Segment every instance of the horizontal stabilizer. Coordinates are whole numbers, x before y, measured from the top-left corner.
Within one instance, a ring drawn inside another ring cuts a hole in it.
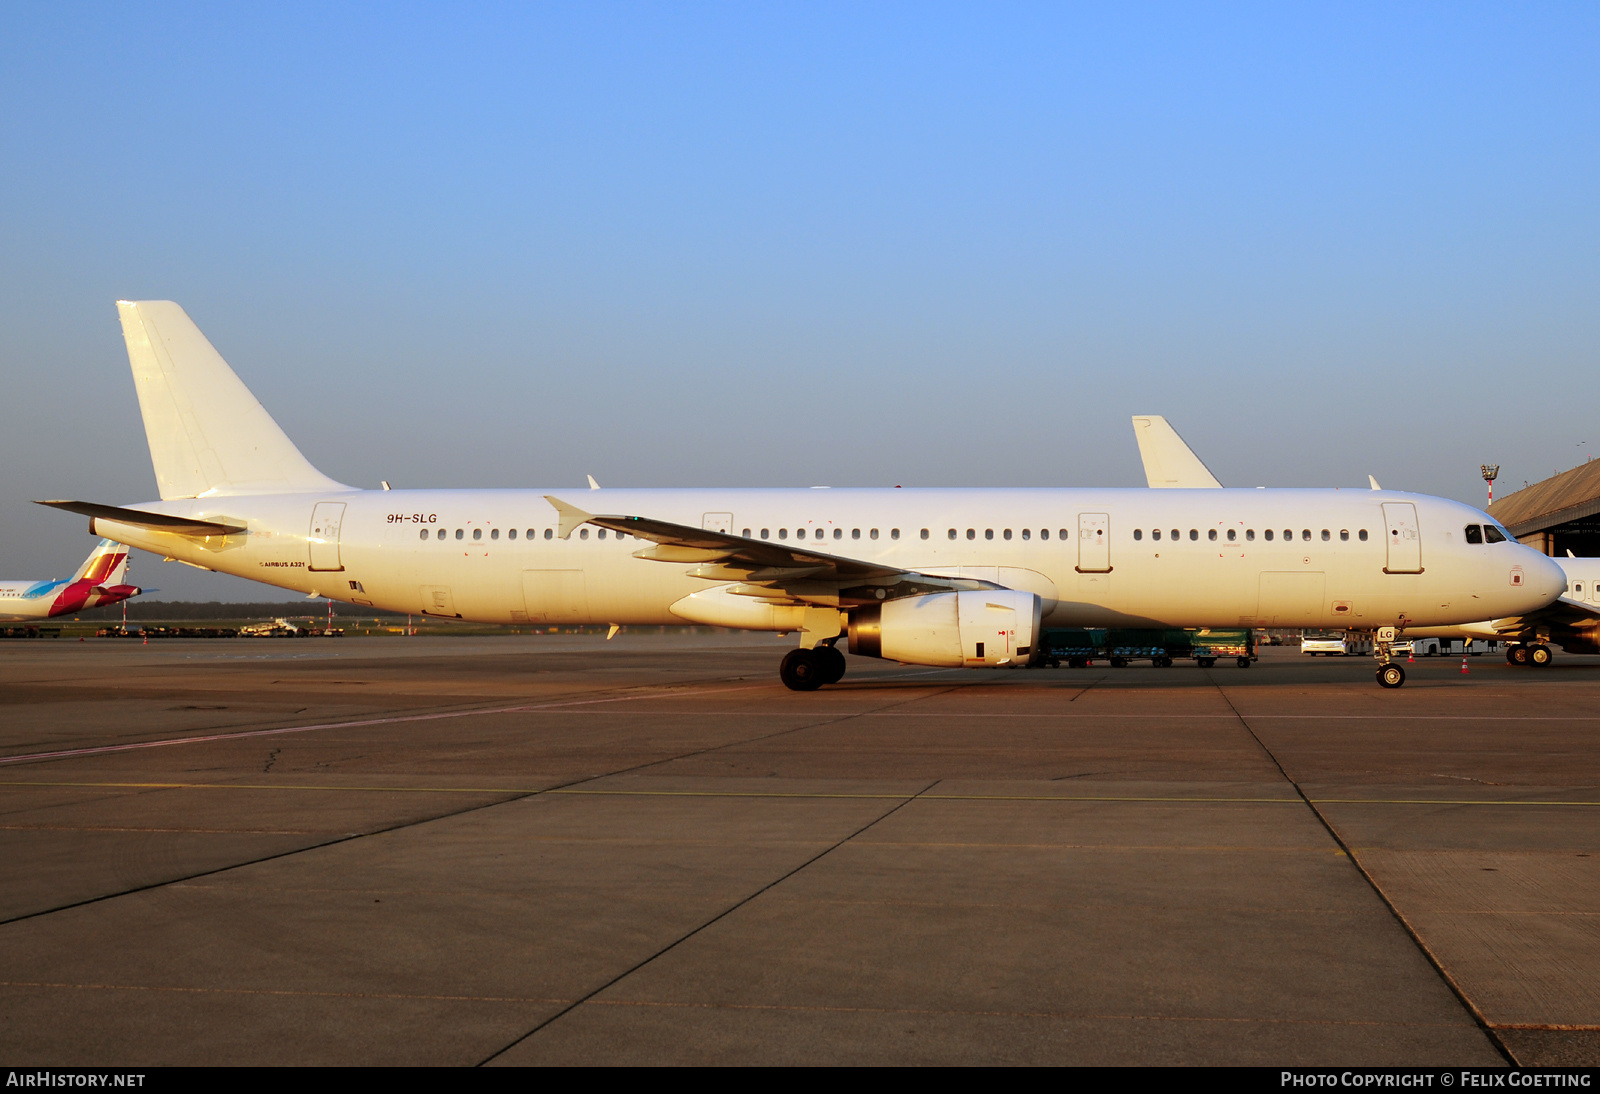
[[[72,500],[40,500],[35,503],[95,518],[166,533],[195,537],[222,536],[247,532],[244,526],[235,525]]]
[[[1163,416],[1134,416],[1132,420],[1149,488],[1218,488],[1222,485],[1182,439]]]

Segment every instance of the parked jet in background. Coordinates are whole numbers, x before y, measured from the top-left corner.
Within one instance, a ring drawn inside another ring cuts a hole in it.
[[[128,547],[108,539],[102,541],[71,579],[28,582],[0,582],[0,620],[11,621],[44,619],[120,602],[140,594],[142,589],[126,583]]]
[[[1568,579],[1567,590],[1558,600],[1537,610],[1517,616],[1482,621],[1458,627],[1424,627],[1408,629],[1407,636],[1419,639],[1431,638],[1481,640],[1497,640],[1508,643],[1505,654],[1510,664],[1544,666],[1553,661],[1552,644],[1572,654],[1600,654],[1600,558],[1575,558],[1569,554],[1567,558],[1554,560],[1562,567]]]
[[[785,656],[779,675],[791,689],[809,690],[842,677],[846,660],[834,646],[847,635],[850,652],[914,664],[975,667],[1024,664],[1037,652],[1043,626],[1197,627],[1446,624],[1534,610],[1560,595],[1565,577],[1549,559],[1517,543],[1471,545],[1433,532],[1488,520],[1479,510],[1448,500],[1404,493],[1332,490],[918,489],[361,490],[334,481],[312,467],[176,303],[118,302],[161,500],[126,508],[71,500],[44,503],[92,517],[92,526],[162,556],[317,596],[400,611],[509,624],[698,624],[799,633],[799,648]],[[1384,663],[1379,682],[1398,687],[1404,669]]]

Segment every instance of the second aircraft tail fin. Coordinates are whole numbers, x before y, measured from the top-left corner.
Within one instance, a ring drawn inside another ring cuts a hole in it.
[[[118,307],[161,499],[238,494],[314,492],[349,489],[314,469],[177,303],[168,301],[118,301]]]
[[[1218,488],[1222,485],[1182,439],[1163,416],[1134,416],[1132,420],[1149,488]]]
[[[87,580],[102,586],[123,584],[125,580],[129,548],[110,539],[103,539],[75,574],[73,580]]]

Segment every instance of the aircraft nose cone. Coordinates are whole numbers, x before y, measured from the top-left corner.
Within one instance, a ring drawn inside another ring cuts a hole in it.
[[[1531,597],[1538,600],[1537,606],[1542,606],[1563,594],[1567,588],[1567,578],[1565,572],[1555,560],[1530,549],[1532,557],[1525,565],[1526,581]]]

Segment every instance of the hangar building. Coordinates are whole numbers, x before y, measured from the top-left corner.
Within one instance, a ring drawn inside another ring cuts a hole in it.
[[[1518,540],[1551,556],[1564,557],[1569,549],[1577,557],[1600,557],[1600,460],[1593,460],[1497,499],[1487,510]]]

